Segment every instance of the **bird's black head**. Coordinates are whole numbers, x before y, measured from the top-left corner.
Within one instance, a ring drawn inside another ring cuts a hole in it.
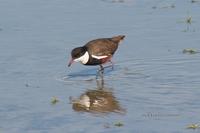
[[[76,59],[84,55],[86,51],[87,51],[85,47],[76,47],[78,48],[74,48],[71,52],[72,59]]]
[[[71,59],[68,65],[69,68],[73,62],[77,60],[76,59],[80,58],[82,56],[86,53],[87,50],[86,47],[76,47],[78,48],[74,48],[71,52]]]

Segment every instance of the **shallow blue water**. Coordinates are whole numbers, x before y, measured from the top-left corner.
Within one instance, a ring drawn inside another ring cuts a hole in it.
[[[199,123],[200,106],[198,102],[200,93],[200,74],[199,70],[200,66],[200,54],[182,54],[184,48],[194,48],[200,51],[200,24],[199,26],[200,18],[199,12],[200,6],[200,2],[193,3],[189,0],[154,0],[150,1],[140,0],[126,0],[122,1],[102,0],[85,0],[81,1],[75,0],[36,0],[32,1],[22,0],[9,1],[5,0],[0,0],[0,101],[0,132],[11,133],[42,133],[67,132],[71,133],[84,132],[128,132],[151,133],[185,133],[194,131],[186,128],[188,124]],[[78,64],[73,64],[71,68],[66,67],[70,57],[70,52],[72,48],[83,45],[92,39],[104,37],[111,37],[119,34],[123,34],[127,36],[120,46],[113,59],[115,65],[113,71],[108,67],[105,71],[103,88],[108,91],[109,97],[118,107],[123,110],[123,113],[117,113],[113,110],[103,113],[88,111],[78,111],[73,108],[70,98],[78,99],[81,95],[86,94],[91,90],[96,93],[100,88],[98,83],[95,78],[97,67],[88,67]],[[60,101],[54,105],[51,104],[51,100],[55,95]],[[186,24],[185,21],[188,16],[192,16],[192,24]],[[121,128],[114,125],[118,122],[124,123]]]

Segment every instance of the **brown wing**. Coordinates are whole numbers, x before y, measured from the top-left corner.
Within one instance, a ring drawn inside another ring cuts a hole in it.
[[[85,46],[90,54],[98,56],[105,56],[105,55],[109,56],[114,54],[118,47],[118,44],[114,42],[109,38],[105,38],[103,39],[99,39],[93,40],[87,43]]]

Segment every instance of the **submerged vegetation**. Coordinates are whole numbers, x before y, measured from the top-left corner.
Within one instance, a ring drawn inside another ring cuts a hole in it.
[[[190,27],[194,21],[193,22],[193,17],[190,15],[189,15],[185,18],[184,22],[187,26],[187,28],[183,31],[186,32],[190,31]],[[194,28],[193,31],[195,31]]]
[[[186,54],[194,54],[198,53],[198,50],[193,48],[187,48],[183,50],[183,53]]]
[[[187,129],[194,129],[194,130],[198,128],[200,128],[200,125],[198,124],[189,124],[187,127]]]
[[[117,122],[113,124],[115,125],[113,126],[120,127],[124,126],[125,125],[121,122]]]
[[[60,100],[56,97],[52,97],[51,102],[52,105],[54,105],[58,103],[59,101]]]
[[[187,16],[185,22],[188,24],[192,24],[192,16],[188,16],[188,18]]]
[[[124,126],[124,123],[123,123],[119,121],[112,124],[108,123],[106,123],[104,124],[104,128],[109,128],[116,127],[120,127]]]

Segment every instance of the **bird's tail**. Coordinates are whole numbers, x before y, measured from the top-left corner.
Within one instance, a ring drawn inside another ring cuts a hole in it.
[[[125,35],[117,35],[119,36],[115,36],[111,38],[111,40],[118,44],[119,42],[125,38]]]

